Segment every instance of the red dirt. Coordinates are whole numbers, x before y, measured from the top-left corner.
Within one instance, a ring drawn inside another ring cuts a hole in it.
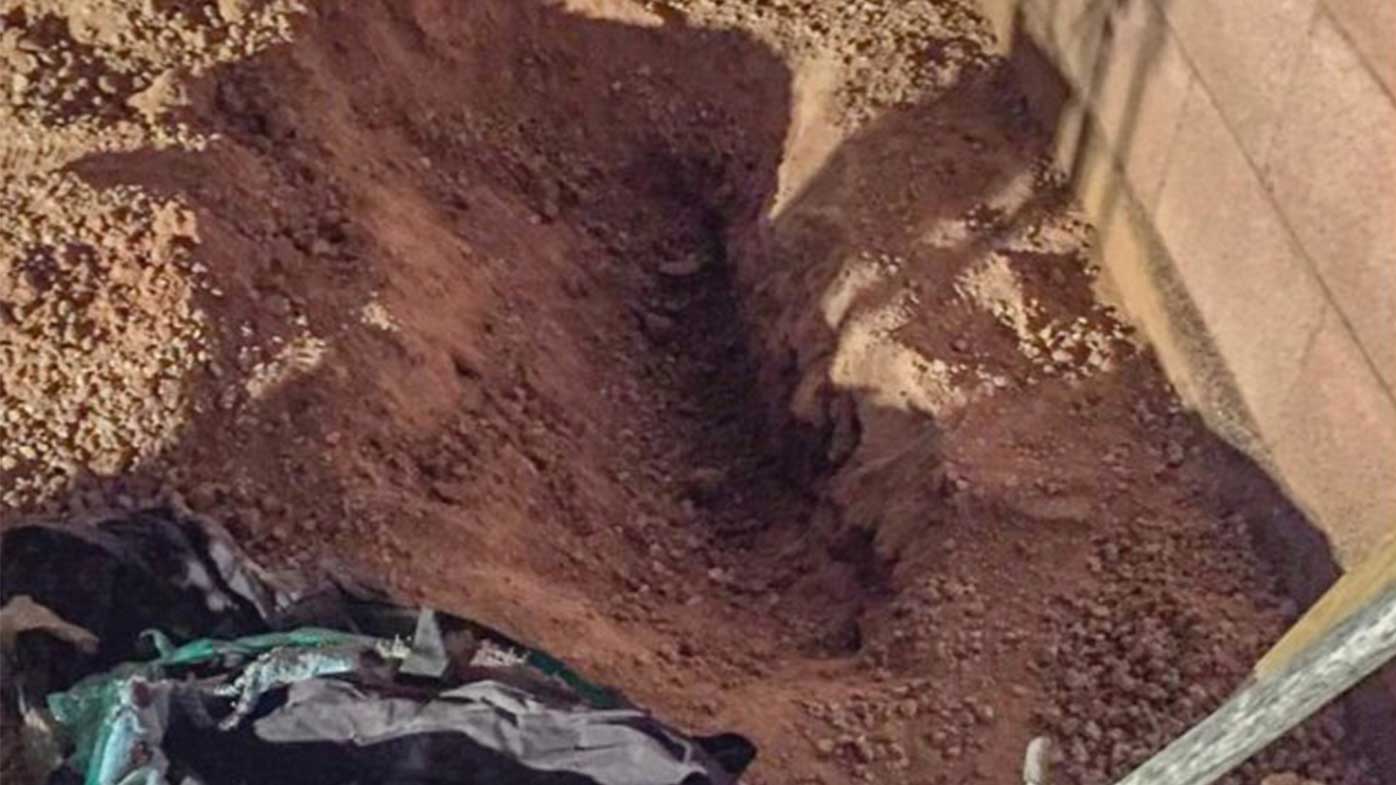
[[[1297,613],[1250,531],[1303,530],[1303,521],[1266,479],[1179,407],[1152,358],[1093,296],[1084,240],[1004,66],[961,35],[953,86],[858,128],[776,217],[769,216],[796,92],[785,60],[747,35],[669,23],[646,28],[581,17],[531,2],[318,2],[293,43],[193,80],[183,121],[218,138],[203,152],[149,150],[84,158],[73,170],[100,188],[126,182],[191,205],[210,286],[196,297],[209,322],[212,362],[190,373],[191,419],[164,453],[111,478],[88,473],[50,505],[64,510],[176,493],[193,508],[218,517],[264,558],[287,564],[333,555],[381,575],[405,596],[480,620],[550,650],[682,726],[746,732],[762,750],[749,782],[1015,782],[1027,740],[1045,731],[1059,743],[1064,782],[1107,783],[1217,706]],[[893,271],[853,299],[848,314],[864,314],[908,291],[925,314],[892,329],[897,341],[926,357],[961,358],[954,382],[969,389],[973,367],[1005,381],[934,416],[830,380],[843,328],[829,325],[820,306],[849,257],[867,251],[898,260]],[[1107,340],[1111,363],[1091,366],[1083,349],[1051,373],[1024,354],[1012,330],[955,291],[963,273],[1023,226],[1062,225],[1073,244],[1001,250],[1041,313],[1077,318]],[[1378,781],[1332,711],[1312,721],[1230,779],[1238,784],[1290,769],[1330,784]],[[304,348],[303,371],[269,386],[243,383],[297,365],[270,359],[285,344]],[[1007,214],[992,205],[999,188],[1026,171],[1033,193]],[[971,229],[959,245],[927,245],[927,228],[953,218]]]

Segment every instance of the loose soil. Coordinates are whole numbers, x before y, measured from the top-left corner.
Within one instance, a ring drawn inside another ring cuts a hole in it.
[[[1301,568],[1266,561],[1276,539],[1315,538],[1263,473],[1204,429],[1176,400],[1146,346],[1093,292],[1088,230],[1046,157],[1047,145],[977,12],[955,0],[672,3],[400,0],[261,2],[0,2],[3,204],[10,219],[0,231],[0,521],[170,499],[219,520],[267,562],[348,561],[407,597],[477,619],[552,651],[682,727],[748,733],[762,750],[750,783],[1015,782],[1028,739],[1048,733],[1062,783],[1107,783],[1215,708],[1333,573],[1319,541]],[[1353,785],[1380,781],[1337,710],[1326,711],[1227,779],[1250,784],[1279,773]]]

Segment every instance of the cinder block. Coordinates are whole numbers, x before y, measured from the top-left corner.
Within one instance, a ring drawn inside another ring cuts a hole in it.
[[[1327,301],[1317,279],[1294,245],[1258,178],[1203,89],[1191,90],[1155,212],[1156,227],[1175,264],[1178,274],[1232,372],[1241,395],[1262,432],[1283,410],[1284,398],[1299,374],[1299,364],[1318,326]]]
[[[1263,159],[1283,106],[1289,82],[1302,51],[1317,8],[1317,0],[1154,0],[1166,15],[1182,47],[1195,66],[1201,80],[1212,93],[1247,153],[1255,160]]]
[[[1328,310],[1285,400],[1282,416],[1271,423],[1272,452],[1286,486],[1299,502],[1310,509],[1332,541],[1340,564],[1354,565],[1364,553],[1396,529],[1396,411],[1335,311]]]
[[[1120,4],[1073,0],[1062,2],[1023,0],[1021,24],[1015,49],[1024,49],[1023,37],[1031,39],[1032,49],[1044,52],[1070,89],[1070,98],[1053,118],[1056,160],[1065,169],[1080,177],[1082,108],[1088,109],[1092,134],[1101,133],[1104,139],[1091,141],[1117,159],[1135,196],[1145,205],[1153,206],[1184,101],[1195,77],[1162,16],[1149,1]],[[1031,81],[1029,68],[1018,69]]]
[[[1096,256],[1103,272],[1096,291],[1104,301],[1117,305],[1144,333],[1182,400],[1203,417],[1209,427],[1217,434],[1270,469],[1269,458],[1246,405],[1235,388],[1226,358],[1219,355],[1213,340],[1152,223],[1152,218],[1137,201],[1127,195],[1090,213],[1097,232]]]
[[[1154,206],[1168,157],[1193,77],[1193,73],[1161,13],[1150,2],[1132,2],[1117,7],[1110,20],[1109,33],[1101,43],[1102,66],[1094,76],[1096,82],[1090,86],[1097,122],[1110,143],[1140,203],[1149,208]]]
[[[1295,76],[1283,123],[1277,132],[1266,167],[1266,176],[1277,202],[1343,314],[1389,389],[1396,389],[1396,106],[1334,25],[1325,17],[1319,21]],[[1396,38],[1396,25],[1386,32]]]
[[[1351,39],[1378,79],[1382,81],[1391,94],[1396,95],[1396,4],[1389,0],[1322,0],[1330,15]]]

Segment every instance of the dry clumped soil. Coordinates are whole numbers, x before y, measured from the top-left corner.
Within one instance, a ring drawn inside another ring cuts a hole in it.
[[[171,501],[218,519],[269,563],[346,560],[410,598],[482,620],[553,651],[686,728],[740,730],[762,749],[750,783],[1014,783],[1028,740],[1050,735],[1059,782],[1096,785],[1120,776],[1218,705],[1311,597],[1283,581],[1255,532],[1304,523],[1264,476],[1184,412],[1134,331],[1094,295],[1089,236],[981,16],[965,2],[400,0],[6,1],[0,9],[0,520]],[[1380,780],[1336,708],[1314,718],[1227,780],[1232,783],[1363,785]]]

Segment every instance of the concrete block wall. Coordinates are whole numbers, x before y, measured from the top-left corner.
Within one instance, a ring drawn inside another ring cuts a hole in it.
[[[1055,133],[1056,155],[1098,231],[1096,250],[1110,296],[1144,329],[1180,394],[1222,435],[1265,467],[1328,540],[1339,567],[1353,568],[1396,532],[1396,133],[1396,3],[1391,0],[981,0],[1039,115]],[[1353,727],[1386,774],[1396,773],[1396,748],[1390,744],[1391,711],[1396,710],[1396,665],[1387,666],[1344,701]],[[1277,530],[1281,576],[1300,596],[1315,597],[1329,568]]]
[[[1051,64],[1052,82],[1028,90],[1056,132],[1057,153],[1099,231],[1097,250],[1112,292],[1157,345],[1164,365],[1180,391],[1222,434],[1268,468],[1331,541],[1339,564],[1351,565],[1396,531],[1396,59],[1396,2],[1381,0],[982,0],[1007,51]],[[1045,78],[1030,66],[1023,73],[1028,82]]]

